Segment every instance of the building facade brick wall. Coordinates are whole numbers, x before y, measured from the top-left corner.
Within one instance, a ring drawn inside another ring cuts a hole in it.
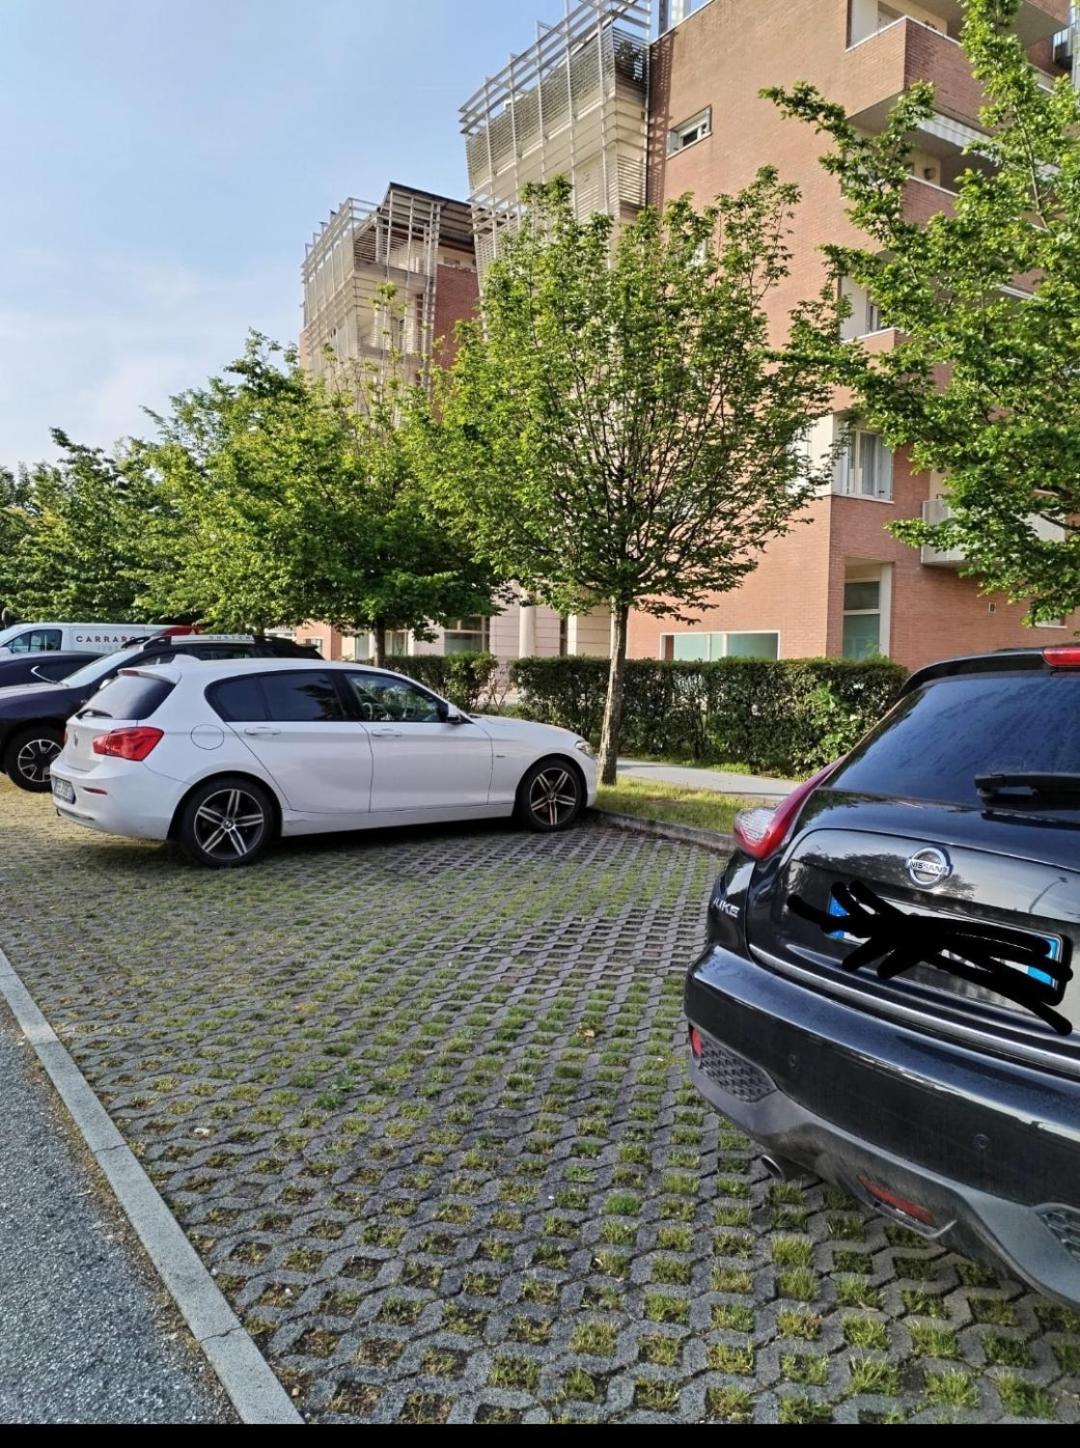
[[[865,7],[866,0],[713,0],[653,44],[647,191],[654,205],[689,192],[699,205],[748,184],[762,165],[775,163],[783,179],[796,181],[803,195],[793,228],[791,275],[772,297],[770,314],[775,336],[782,337],[791,308],[824,285],[826,274],[820,248],[824,242],[858,244],[862,239],[846,217],[837,182],[818,163],[828,143],[805,124],[787,120],[760,92],[763,87],[808,81],[874,126],[904,87],[921,78],[935,82],[940,114],[974,125],[980,94],[956,41],[907,18],[849,48],[853,3]],[[895,541],[884,529],[891,519],[919,516],[932,490],[929,475],[914,475],[904,454],[894,459],[892,503],[830,494],[814,501],[789,535],[771,545],[741,588],[713,600],[687,624],[637,613],[630,620],[630,653],[637,657],[659,657],[664,635],[676,632],[778,632],[781,658],[843,652],[845,583],[866,564],[883,568],[892,598],[882,649],[909,668],[957,653],[1061,641],[1062,629],[1024,628],[1024,607],[980,594],[977,582],[952,568],[922,564],[920,551]],[[909,186],[908,215],[921,221],[950,204],[948,192],[919,178]],[[668,157],[667,133],[708,107],[712,109],[711,135]],[[1069,0],[1039,0],[1039,9],[1067,24]],[[1044,44],[1031,52],[1036,64],[1052,65],[1052,52]],[[896,334],[882,332],[873,343],[893,346]],[[837,397],[837,412],[850,403]],[[1080,628],[1080,614],[1068,624]]]

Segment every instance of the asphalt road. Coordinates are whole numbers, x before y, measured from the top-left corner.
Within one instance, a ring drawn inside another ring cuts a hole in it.
[[[133,1232],[110,1201],[91,1166],[78,1155],[73,1136],[49,1085],[4,1007],[0,1006],[0,1335],[0,1423],[184,1423],[232,1421],[232,1414],[209,1367],[189,1344],[180,1321],[144,1260]]]

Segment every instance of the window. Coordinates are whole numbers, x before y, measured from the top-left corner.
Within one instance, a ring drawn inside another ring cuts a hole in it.
[[[486,652],[488,644],[488,618],[480,616],[469,616],[449,622],[444,631],[444,653],[451,654],[473,652]]]
[[[178,650],[178,657],[193,657],[208,661],[225,661],[254,658],[259,651],[255,646],[238,644],[229,646],[207,644]]]
[[[38,629],[19,634],[6,645],[12,653],[38,653],[59,650],[62,642],[60,630]]]
[[[893,496],[893,454],[880,435],[860,430],[852,432],[847,450],[838,459],[836,485],[836,491],[845,495],[891,501]]]
[[[349,673],[345,676],[356,702],[359,716],[364,723],[430,723],[443,721],[445,711],[439,700],[408,680],[394,675]]]
[[[345,713],[333,674],[311,671],[299,672],[269,672],[260,676],[268,720],[284,722],[317,722],[343,720]]]
[[[964,675],[932,683],[905,697],[830,780],[830,788],[984,808],[974,782],[978,775],[999,772],[1076,774],[1080,769],[1080,737],[1075,726],[1080,702],[1080,677],[1072,673],[1031,672]],[[1077,803],[1048,797],[1040,802],[1039,814],[1065,812],[1076,818]]]
[[[728,657],[767,659],[776,660],[779,656],[779,633],[765,632],[728,633],[692,632],[661,636],[661,658],[686,662],[709,662]]]
[[[175,686],[171,681],[143,675],[120,674],[92,699],[81,713],[100,718],[137,721],[149,719],[170,694]]]
[[[670,130],[668,134],[667,155],[674,155],[701,140],[711,135],[711,106]]]
[[[880,305],[868,296],[866,308],[866,329],[868,335],[887,329],[887,324],[884,319]]]
[[[226,722],[261,722],[267,718],[265,706],[257,675],[248,675],[228,680],[215,685],[207,691],[207,698],[215,712]]]
[[[844,606],[843,653],[844,658],[857,660],[873,657],[881,651],[881,580],[852,580],[845,584]]]

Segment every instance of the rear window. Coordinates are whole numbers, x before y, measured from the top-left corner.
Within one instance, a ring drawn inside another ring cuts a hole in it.
[[[174,683],[161,679],[142,675],[119,674],[98,691],[81,712],[83,716],[124,720],[146,720],[152,716],[173,690]]]
[[[1027,672],[1015,675],[989,674],[963,676],[933,682],[905,697],[830,780],[828,787],[872,795],[892,796],[984,808],[975,784],[976,776],[1000,773],[1080,774],[1080,674]],[[1039,813],[1076,815],[1076,801],[1046,801]]]

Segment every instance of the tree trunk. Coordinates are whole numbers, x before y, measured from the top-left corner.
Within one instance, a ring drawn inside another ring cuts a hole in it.
[[[374,654],[373,661],[376,667],[382,668],[386,667],[386,625],[384,620],[376,620],[372,629]]]
[[[599,754],[599,767],[601,784],[615,785],[622,726],[629,607],[624,604],[612,605],[611,630],[611,652],[608,687]]]

